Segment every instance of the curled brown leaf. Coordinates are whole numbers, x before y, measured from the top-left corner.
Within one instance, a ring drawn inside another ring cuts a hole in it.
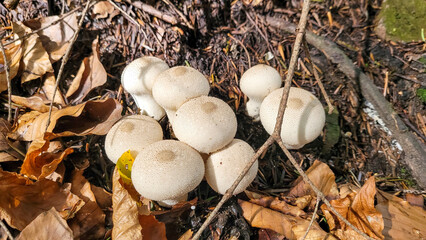
[[[116,99],[108,99],[104,100],[89,101],[75,106],[68,107],[52,112],[51,120],[46,132],[52,132],[56,137],[65,136],[80,136],[92,134],[103,135],[107,133],[114,123],[120,119],[122,107]],[[49,114],[45,113],[41,114],[33,111],[25,114],[19,119],[19,123],[9,136],[14,139],[28,141],[43,137],[46,126]]]

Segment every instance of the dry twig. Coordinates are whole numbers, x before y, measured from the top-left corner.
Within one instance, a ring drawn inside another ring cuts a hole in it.
[[[74,34],[66,51],[62,59],[61,65],[56,79],[55,89],[50,103],[49,114],[46,125],[45,133],[46,132],[48,128],[50,123],[53,105],[54,100],[56,95],[56,92],[60,90],[58,88],[59,84],[60,80],[61,80],[65,65],[67,62],[69,58],[71,51],[72,47],[77,39],[78,35],[79,32],[84,21],[84,18],[87,12],[91,5],[92,1],[93,0],[89,0],[91,1],[88,1],[83,11],[79,22],[78,27],[74,33]]]
[[[315,208],[310,222],[308,227],[304,235],[301,240],[307,239],[306,238],[311,228],[316,217],[316,214],[319,207],[320,200],[321,199],[317,197],[316,202]]]
[[[10,240],[14,240],[14,238],[10,232],[7,227],[3,222],[4,221],[0,220],[0,226],[6,234]]]
[[[0,48],[3,56],[4,62],[4,66],[6,78],[8,91],[8,119],[7,117],[8,122],[11,122],[12,118],[12,114],[11,97],[11,82],[9,68],[9,63],[8,63],[6,55],[4,46],[0,39]]]
[[[177,24],[178,23],[177,19],[173,16],[166,14],[160,11],[148,4],[144,3],[140,1],[128,1],[131,5],[147,13],[148,14],[163,20],[164,21],[173,25]]]
[[[194,26],[189,22],[183,14],[183,13],[178,10],[169,0],[163,0],[164,4],[165,3],[170,7],[180,16],[187,26],[189,28],[192,30],[194,30]]]
[[[305,39],[303,39],[303,44],[305,53],[308,59],[310,64],[315,78],[325,99],[328,106],[328,113],[330,114],[333,112],[334,108],[326,91],[318,74],[318,72],[314,66],[313,62],[312,61],[307,43]]]

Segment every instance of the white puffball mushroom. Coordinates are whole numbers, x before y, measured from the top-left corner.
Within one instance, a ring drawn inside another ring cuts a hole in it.
[[[253,117],[255,121],[259,121],[259,109],[264,98],[270,93],[276,89],[280,88],[282,80],[280,75],[277,70],[267,65],[262,64],[258,64],[248,69],[242,76],[240,80],[240,86],[241,90],[249,99],[246,105],[247,112],[249,116]]]
[[[197,187],[202,180],[204,175],[204,163],[202,158],[199,153],[185,143],[174,140],[164,140],[153,143],[140,152],[133,163],[131,176],[134,187],[143,197],[156,201],[173,200],[179,201],[187,193]]]
[[[170,121],[173,126],[173,121],[175,113],[180,106],[189,100],[203,95],[207,96],[210,90],[210,86],[208,81],[204,75],[194,68],[185,66],[176,66],[165,71],[158,75],[153,86],[152,91],[153,96],[157,103],[164,108]]]
[[[223,147],[232,141],[236,133],[237,127],[237,121],[236,116],[230,106],[220,99],[214,97],[204,96],[203,96],[189,100],[185,103],[177,110],[173,125],[173,131],[178,139],[186,143],[201,153],[211,153]]]
[[[163,132],[160,124],[151,117],[140,115],[131,115],[122,118],[110,129],[106,136],[105,143],[105,151],[108,157],[112,162],[116,163],[123,153],[130,150],[132,156],[135,158],[141,150],[150,144],[159,141],[163,139]]]
[[[188,193],[185,193],[185,194],[174,199],[170,199],[166,200],[158,201],[157,202],[160,206],[169,208],[174,206],[175,205],[180,202],[186,201],[188,197]]]
[[[152,117],[157,120],[161,119],[165,114],[164,110],[158,104],[152,97],[152,87],[157,76],[162,72],[170,68],[165,62],[158,58],[150,56],[144,56],[133,61],[125,67],[122,73],[121,79],[122,85],[125,90],[131,94],[137,105],[141,110],[141,113]]]
[[[321,103],[314,95],[304,89],[291,87],[290,90],[286,109],[284,115],[281,132],[281,137],[285,146],[289,149],[298,149],[302,147],[306,144],[313,141],[320,135],[325,123],[325,112]],[[276,118],[278,114],[279,106],[283,92],[283,88],[280,88],[269,94],[264,100],[260,108],[260,116],[261,122],[265,129],[270,134],[272,134],[275,126]]]
[[[232,185],[246,165],[251,159],[255,153],[251,146],[244,141],[235,138],[232,142],[223,148],[211,154],[207,160],[205,168],[206,168],[205,178],[212,189],[221,194],[224,194]],[[247,174],[246,174],[233,193],[235,195],[245,190],[256,177],[258,169],[258,160],[251,167]]]

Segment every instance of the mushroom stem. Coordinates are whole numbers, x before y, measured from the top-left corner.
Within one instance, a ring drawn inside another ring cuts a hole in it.
[[[256,122],[260,120],[259,111],[260,113],[260,107],[262,102],[264,98],[259,99],[257,98],[250,98],[246,105],[247,112],[249,116],[253,117],[253,121],[255,121]]]
[[[170,199],[158,201],[157,202],[160,206],[169,208],[174,206],[175,205],[180,202],[186,201],[188,197],[188,195],[186,192],[185,194],[172,199]]]
[[[137,95],[131,94],[136,104],[141,111],[141,114],[147,115],[152,117],[156,120],[158,120],[162,118],[165,114],[165,112],[163,108],[155,101],[151,95],[147,94],[141,95]]]

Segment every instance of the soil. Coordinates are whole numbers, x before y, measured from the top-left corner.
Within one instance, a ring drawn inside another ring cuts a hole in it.
[[[246,97],[239,90],[238,81],[245,70],[258,63],[268,64],[276,68],[285,76],[295,36],[267,26],[261,17],[271,15],[298,24],[302,1],[264,1],[184,0],[173,3],[195,29],[186,24],[175,10],[162,1],[149,1],[156,9],[177,19],[179,24],[172,25],[141,10],[123,1],[116,3],[133,18],[138,19],[141,25],[140,29],[121,14],[110,14],[108,18],[99,19],[92,13],[87,16],[64,72],[65,78],[60,87],[64,93],[78,70],[81,60],[91,52],[91,41],[98,37],[101,51],[101,60],[109,75],[108,82],[91,93],[86,99],[105,95],[121,99],[125,110],[122,114],[133,114],[138,111],[131,96],[120,88],[120,75],[125,65],[137,57],[151,55],[164,59],[170,66],[189,65],[199,70],[211,81],[211,94],[224,100],[237,112],[238,126],[237,137],[246,141],[256,150],[268,137],[261,124],[252,120],[245,112]],[[331,1],[313,1],[307,29],[334,41],[374,82],[382,92],[387,81],[386,98],[409,128],[424,145],[426,139],[425,104],[416,94],[417,90],[425,87],[426,65],[419,60],[426,55],[424,42],[401,43],[381,40],[374,32],[374,18],[378,14],[381,4],[378,0],[369,1],[329,0]],[[387,133],[381,130],[365,112],[365,100],[361,94],[359,83],[349,79],[317,49],[309,47],[312,60],[318,68],[327,92],[338,112],[328,118],[336,125],[317,140],[292,154],[306,170],[316,158],[327,163],[335,173],[338,183],[361,182],[375,174],[380,190],[399,191],[406,189],[418,189],[404,162],[404,156],[392,142]],[[279,148],[274,145],[259,159],[260,172],[249,190],[276,196],[290,188],[291,183],[298,175]],[[90,166],[84,174],[91,182],[110,191],[111,185],[110,178],[114,165],[106,159],[103,147],[104,136],[90,136],[82,138],[65,138],[63,142],[73,145],[80,144],[89,146],[89,152],[78,152],[69,157],[72,161],[65,164],[80,166],[85,158],[90,159]],[[239,232],[242,239],[250,239],[250,228],[240,215],[238,205],[234,199],[225,206],[214,226],[222,229],[226,236]],[[8,11],[0,7],[0,24],[7,26],[14,21],[21,21],[49,15],[45,1],[21,1],[15,11]],[[201,184],[189,197],[199,197],[200,207],[182,223],[182,229],[198,228],[209,211],[219,200],[219,196],[205,184]],[[315,80],[305,52],[302,49],[293,83],[315,94],[326,107],[325,101]],[[37,86],[36,82],[22,85],[13,84],[13,92],[17,95],[29,95]],[[54,1],[51,14],[61,13],[62,1]],[[173,136],[165,118],[162,123],[166,136]],[[68,6],[78,7],[83,4],[76,0],[68,0]],[[336,142],[329,140],[329,134],[334,134]],[[53,65],[58,72],[59,62]]]

